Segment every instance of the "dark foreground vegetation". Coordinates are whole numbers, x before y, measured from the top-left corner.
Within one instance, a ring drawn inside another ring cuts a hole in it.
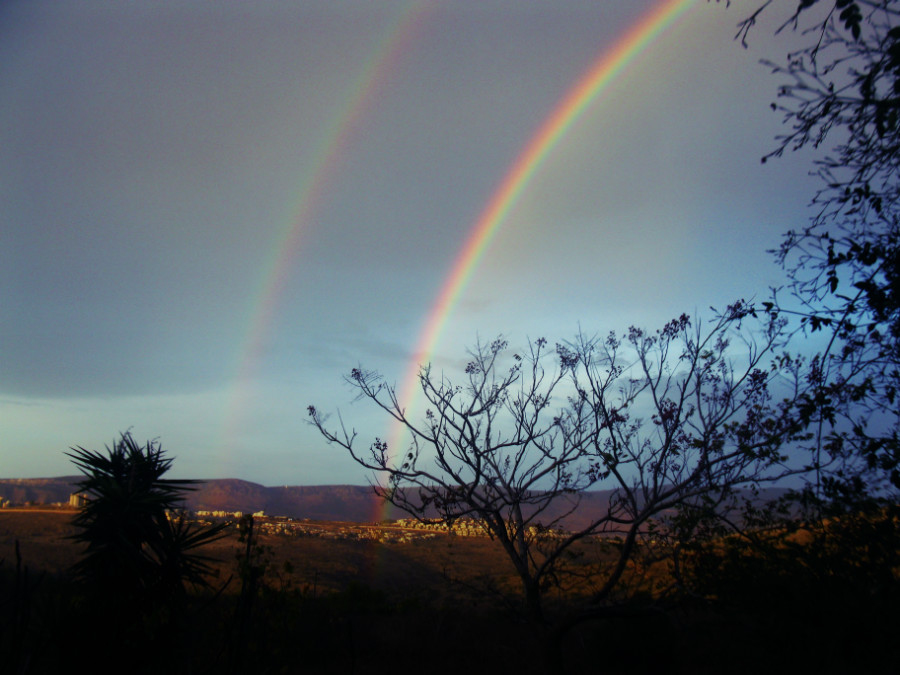
[[[894,672],[900,656],[897,635],[898,572],[896,512],[833,523],[826,530],[795,532],[769,538],[765,551],[728,538],[683,555],[685,587],[659,605],[652,596],[673,582],[672,551],[652,550],[630,569],[626,583],[644,588],[615,615],[578,625],[562,638],[556,665],[548,663],[548,633],[526,620],[517,608],[515,578],[508,573],[503,555],[488,538],[442,536],[405,543],[263,536],[254,539],[249,555],[236,526],[222,539],[203,547],[214,561],[209,588],[191,589],[177,611],[149,601],[134,603],[115,619],[96,604],[89,590],[65,571],[83,554],[83,546],[67,537],[74,533],[73,513],[8,512],[0,514],[0,649],[2,673],[103,672],[108,668],[137,673],[289,673],[488,672],[544,673],[554,667],[566,673]],[[569,601],[580,602],[578,589],[552,594],[547,612],[564,614]],[[604,558],[603,545],[590,543],[583,548],[584,557]]]
[[[205,548],[216,561],[210,587],[191,590],[177,611],[138,601],[113,613],[96,605],[89,591],[63,570],[80,557],[81,545],[65,538],[74,532],[71,513],[7,513],[0,515],[0,541],[5,559],[0,569],[0,637],[2,673],[104,672],[109,664],[122,673],[280,673],[497,672],[548,673],[548,635],[516,612],[514,579],[505,573],[503,556],[487,538],[442,536],[405,544],[264,536],[255,540],[249,560],[236,528]],[[826,532],[798,532],[770,539],[767,555],[752,554],[738,541],[725,539],[686,556],[688,587],[652,612],[650,589],[667,587],[672,580],[672,568],[657,550],[649,570],[635,564],[627,580],[649,590],[622,607],[620,615],[581,624],[562,638],[557,667],[567,673],[623,673],[894,672],[900,656],[896,610],[898,600],[897,513],[834,524]],[[564,613],[568,596],[555,592],[550,611]]]

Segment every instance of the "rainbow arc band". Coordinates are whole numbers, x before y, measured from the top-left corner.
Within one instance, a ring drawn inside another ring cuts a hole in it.
[[[457,256],[425,321],[397,396],[402,408],[411,411],[417,394],[419,367],[430,360],[438,345],[445,327],[469,280],[495,235],[549,154],[589,108],[640,54],[646,51],[654,42],[688,13],[699,0],[662,0],[640,18],[616,44],[602,52],[585,73],[557,105],[517,157],[471,228],[465,243]],[[403,433],[403,426],[394,422],[388,440],[389,448],[397,448]],[[389,505],[385,505],[374,520],[386,518]]]
[[[310,170],[305,173],[298,187],[297,197],[289,211],[290,215],[271,249],[273,253],[263,268],[259,285],[251,296],[249,328],[238,350],[237,372],[229,402],[223,431],[222,446],[226,454],[234,452],[233,443],[241,424],[250,394],[250,383],[261,359],[286,283],[305,234],[327,196],[328,189],[339,170],[362,120],[377,101],[383,86],[404,56],[419,37],[434,7],[434,3],[417,1],[410,3],[396,15],[361,67],[353,85],[349,87],[341,105],[313,152]]]

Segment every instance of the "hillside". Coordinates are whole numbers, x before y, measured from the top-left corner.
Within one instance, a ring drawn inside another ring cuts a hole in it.
[[[384,508],[370,486],[335,485],[317,486],[286,486],[268,487],[255,483],[237,479],[214,479],[203,481],[196,490],[188,494],[185,506],[191,510],[212,510],[252,512],[264,511],[266,514],[325,521],[368,522],[406,517],[406,514],[393,507]],[[80,478],[76,475],[55,478],[15,479],[0,479],[0,499],[10,501],[13,505],[67,503]],[[565,515],[564,525],[571,529],[578,529],[597,517],[607,509],[611,491],[588,491],[582,495],[580,506],[572,513],[566,514],[571,507],[561,500],[545,513],[548,520]],[[767,495],[776,497],[777,490],[768,490]]]
[[[201,482],[196,490],[188,493],[185,505],[190,510],[218,510],[252,512],[263,511],[268,514],[319,520],[335,520],[355,522],[365,522],[379,518],[379,501],[369,486],[287,486],[269,487],[237,479],[215,479]],[[51,478],[15,479],[0,479],[0,499],[10,501],[13,505],[67,503],[71,494],[77,490],[79,475]]]
[[[188,496],[187,505],[192,510],[219,510],[252,512],[263,511],[267,514],[327,521],[367,522],[379,519],[379,501],[369,486],[289,486],[267,487],[255,483],[234,479],[206,480],[197,490]]]
[[[75,485],[80,479],[78,475],[52,478],[8,479],[0,479],[0,500],[4,501],[8,500],[14,505],[67,503],[71,494],[76,490]]]
[[[325,486],[286,486],[268,487],[255,483],[237,479],[215,479],[202,482],[196,490],[187,495],[186,507],[191,510],[212,510],[254,512],[263,511],[267,514],[326,521],[366,522],[405,517],[406,514],[390,506],[385,509],[370,486],[335,485]],[[71,494],[77,490],[78,475],[65,477],[25,479],[0,479],[0,499],[9,500],[13,505],[67,503]],[[586,493],[577,514],[570,515],[569,525],[574,526],[586,520],[607,504],[608,492]]]

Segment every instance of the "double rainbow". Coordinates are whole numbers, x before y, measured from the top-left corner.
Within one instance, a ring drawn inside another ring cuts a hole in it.
[[[604,50],[556,107],[519,154],[475,222],[425,320],[398,393],[401,406],[409,412],[416,396],[420,364],[430,361],[445,327],[469,280],[496,233],[550,153],[589,108],[639,55],[689,11],[700,0],[659,0],[612,48]],[[310,170],[301,184],[288,224],[277,240],[254,297],[251,327],[239,350],[239,367],[228,411],[223,443],[227,454],[239,427],[250,380],[257,367],[294,259],[304,234],[322,203],[357,127],[377,97],[393,66],[418,34],[433,4],[429,2],[414,2],[401,12],[372,52],[346,96],[341,114],[337,115],[318,144]],[[397,448],[402,429],[395,424],[389,438],[390,447]]]

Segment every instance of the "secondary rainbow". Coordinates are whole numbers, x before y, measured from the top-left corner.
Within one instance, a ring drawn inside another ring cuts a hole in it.
[[[229,453],[241,424],[243,412],[247,407],[251,379],[261,359],[277,308],[303,236],[327,195],[328,188],[341,165],[351,140],[366,112],[371,107],[396,63],[417,35],[431,6],[432,2],[413,2],[397,15],[382,38],[375,46],[346,95],[342,106],[322,135],[300,183],[297,199],[289,210],[290,215],[272,249],[272,254],[264,266],[259,285],[252,295],[249,329],[238,349],[238,365],[223,431],[222,445]]]
[[[425,322],[412,358],[404,377],[398,399],[407,411],[411,411],[418,389],[418,376],[420,365],[428,361],[436,348],[446,324],[468,281],[494,236],[548,155],[584,113],[633,61],[695,5],[698,0],[665,0],[658,3],[635,24],[613,47],[603,51],[581,78],[556,107],[520,153],[471,228],[467,239],[451,269]],[[402,436],[402,426],[395,423],[389,437],[389,447],[396,449]]]

